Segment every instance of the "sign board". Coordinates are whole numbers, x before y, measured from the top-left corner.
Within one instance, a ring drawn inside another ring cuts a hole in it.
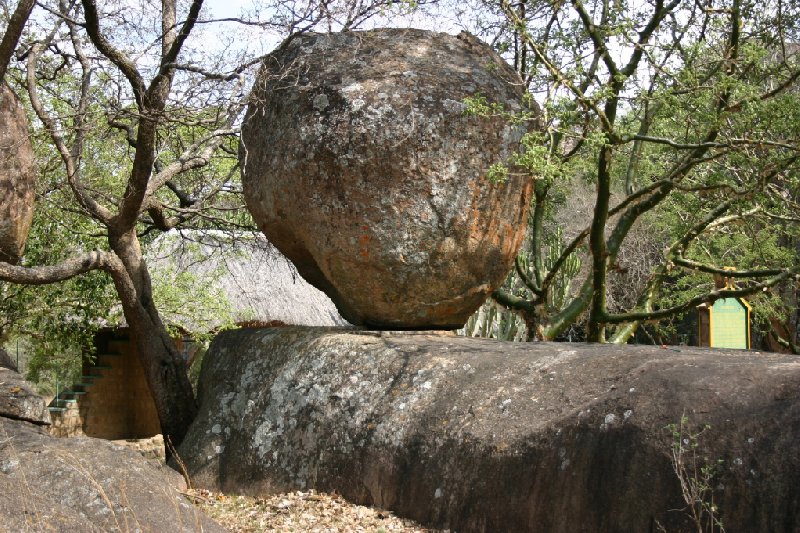
[[[708,346],[721,348],[750,349],[750,307],[745,300],[738,298],[725,298],[716,301],[713,305],[707,308],[707,318],[700,320],[701,329],[700,336],[703,340],[707,339]],[[701,330],[708,327],[707,335]]]

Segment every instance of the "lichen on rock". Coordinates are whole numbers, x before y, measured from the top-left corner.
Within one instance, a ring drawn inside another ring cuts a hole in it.
[[[36,173],[33,149],[29,136],[27,115],[19,99],[7,85],[0,83],[0,261],[14,263],[18,262],[23,253],[33,216],[34,196],[34,188]]]
[[[798,526],[796,481],[800,475],[800,449],[795,444],[800,434],[800,360],[797,356],[681,347],[679,352],[653,347],[550,343],[511,343],[441,334],[292,327],[220,333],[203,361],[199,414],[179,451],[197,487],[256,496],[293,490],[334,491],[357,503],[382,507],[430,526],[460,531],[646,531],[656,519],[670,531],[687,531],[686,514],[671,510],[684,508],[679,481],[669,458],[674,439],[666,427],[687,415],[699,425],[711,424],[701,453],[712,461],[723,460],[714,494],[723,522],[744,531],[794,530]]]
[[[382,328],[421,329],[459,327],[505,278],[524,236],[532,183],[529,176],[514,173],[505,184],[487,179],[487,172],[493,164],[507,161],[519,148],[521,136],[534,126],[530,122],[512,124],[502,117],[465,115],[465,99],[480,93],[513,113],[523,111],[523,84],[515,72],[485,44],[465,33],[457,36],[420,30],[389,29],[335,34],[299,34],[264,60],[243,126],[240,154],[245,200],[258,225],[281,252],[294,262],[303,277],[329,295],[348,322]]]

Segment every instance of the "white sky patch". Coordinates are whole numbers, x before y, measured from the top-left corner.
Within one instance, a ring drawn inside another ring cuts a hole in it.
[[[210,51],[228,50],[234,53],[243,53],[251,57],[266,54],[275,48],[284,37],[276,32],[235,22],[220,21],[201,25],[204,43]],[[387,27],[424,29],[457,34],[463,29],[448,16],[446,12],[430,13],[420,9],[406,14],[391,14],[375,16],[364,23],[359,29],[370,29]],[[213,20],[237,18],[252,18],[253,0],[206,0],[201,15],[201,20]],[[259,14],[262,21],[273,13],[263,11]]]
[[[195,47],[200,47],[197,42],[201,41],[201,46],[210,53],[228,52],[233,55],[241,55],[249,57],[257,57],[268,53],[280,43],[282,37],[272,32],[268,32],[258,27],[219,19],[247,19],[246,11],[253,5],[252,0],[208,0],[204,2],[200,16],[201,20],[210,22],[198,25],[193,33]]]

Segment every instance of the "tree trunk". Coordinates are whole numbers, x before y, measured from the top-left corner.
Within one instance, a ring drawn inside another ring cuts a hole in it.
[[[4,81],[6,72],[19,40],[25,25],[35,4],[35,0],[20,0],[8,21],[5,32],[0,40],[0,85]]]
[[[197,413],[197,406],[186,370],[186,366],[153,303],[152,294],[152,284],[141,251],[137,237],[132,230],[121,235],[112,235],[109,240],[112,248],[121,261],[120,267],[112,270],[112,275],[130,331],[131,337],[137,348],[142,365],[158,414],[169,457],[169,444],[176,447],[181,443]]]
[[[593,290],[587,327],[587,342],[605,342],[605,328],[604,319],[607,313],[606,299],[607,263],[608,254],[605,237],[605,229],[607,224],[611,191],[611,176],[610,169],[612,161],[612,151],[610,145],[604,145],[600,150],[598,158],[598,168],[596,192],[596,200],[590,234],[590,248],[592,256],[592,269],[591,273]],[[613,114],[614,108],[610,105],[606,105],[609,120],[613,120]]]
[[[128,318],[131,337],[135,341],[148,384],[157,410],[166,448],[166,454],[169,459],[171,446],[179,447],[197,413],[197,406],[187,374],[186,365],[163,326],[149,325],[134,325]],[[163,340],[166,335],[167,341]]]
[[[538,342],[550,340],[545,337],[545,332],[544,324],[546,319],[543,315],[544,302],[530,310],[523,311],[521,314],[527,329],[526,338],[526,342]]]

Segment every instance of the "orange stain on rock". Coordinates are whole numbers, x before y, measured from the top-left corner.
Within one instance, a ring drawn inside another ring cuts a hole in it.
[[[360,250],[359,255],[365,259],[369,258],[369,246],[371,239],[370,235],[364,234],[359,237]],[[362,229],[367,230],[368,228],[367,226],[363,226]]]

